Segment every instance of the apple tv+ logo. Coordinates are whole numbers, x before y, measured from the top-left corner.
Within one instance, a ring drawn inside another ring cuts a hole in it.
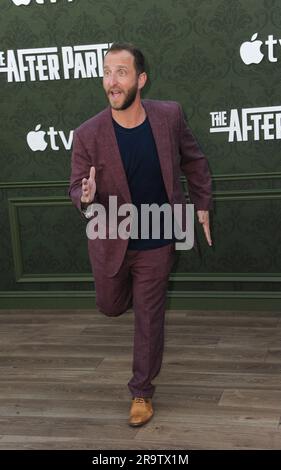
[[[25,5],[24,6],[30,5],[31,1],[32,0],[12,0],[12,3],[17,6]],[[35,0],[35,3],[40,4],[45,4],[45,0]],[[57,0],[47,0],[47,2],[49,1],[51,3],[57,3]],[[68,2],[72,2],[74,0],[67,0]]]
[[[262,53],[261,50],[262,45],[267,46],[267,57],[270,62],[276,62],[279,60],[275,55],[275,45],[281,45],[281,39],[275,39],[272,35],[268,35],[267,40],[263,42],[257,39],[258,33],[254,33],[250,41],[243,42],[240,48],[240,56],[242,60],[246,65],[255,64],[259,64],[263,59],[265,54]]]
[[[73,130],[70,131],[68,137],[65,134],[62,130],[56,131],[53,127],[49,127],[48,131],[41,130],[41,124],[39,124],[34,128],[36,129],[29,132],[26,137],[27,143],[29,147],[32,151],[39,151],[44,152],[47,148],[49,144],[52,150],[57,151],[61,149],[61,146],[63,146],[65,150],[70,150],[72,145],[73,137]],[[46,134],[49,138],[47,140]]]

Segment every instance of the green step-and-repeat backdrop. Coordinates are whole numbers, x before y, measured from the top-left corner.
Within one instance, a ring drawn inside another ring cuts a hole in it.
[[[40,307],[93,307],[95,302],[94,285],[88,258],[85,223],[67,196],[73,129],[108,105],[102,86],[102,66],[104,54],[112,42],[119,40],[134,42],[145,53],[149,66],[149,81],[142,96],[146,98],[180,101],[191,127],[208,158],[213,177],[215,207],[212,223],[214,246],[211,250],[198,230],[200,255],[194,251],[180,252],[170,279],[168,303],[170,308],[278,308],[281,300],[281,183],[281,4],[278,0],[0,0],[0,81],[1,85],[0,156],[0,306],[7,308]]]

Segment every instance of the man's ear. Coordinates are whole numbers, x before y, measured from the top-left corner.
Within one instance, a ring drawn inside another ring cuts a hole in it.
[[[146,72],[144,72],[140,74],[138,78],[138,88],[139,90],[143,88],[145,85],[148,77],[147,76]]]

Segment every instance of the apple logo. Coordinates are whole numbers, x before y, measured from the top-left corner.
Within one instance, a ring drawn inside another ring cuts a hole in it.
[[[29,146],[32,151],[44,151],[48,145],[45,140],[44,137],[46,133],[45,131],[40,131],[41,125],[42,124],[38,124],[35,129],[35,131],[30,131],[27,135],[27,142]]]
[[[240,54],[241,58],[246,65],[252,64],[253,63],[257,64],[260,63],[264,56],[261,52],[260,50],[262,43],[263,45],[262,41],[256,40],[258,33],[255,33],[252,37],[250,43],[249,41],[242,43],[241,47],[240,48]]]
[[[25,5],[29,5],[31,1],[32,0],[12,0],[12,1],[16,6]]]

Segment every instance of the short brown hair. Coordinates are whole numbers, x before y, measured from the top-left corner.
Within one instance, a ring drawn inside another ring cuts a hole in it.
[[[115,52],[125,50],[132,54],[134,58],[135,68],[138,75],[144,72],[146,67],[144,55],[143,54],[134,44],[126,42],[114,42],[108,50],[105,55],[109,53],[110,52]]]

